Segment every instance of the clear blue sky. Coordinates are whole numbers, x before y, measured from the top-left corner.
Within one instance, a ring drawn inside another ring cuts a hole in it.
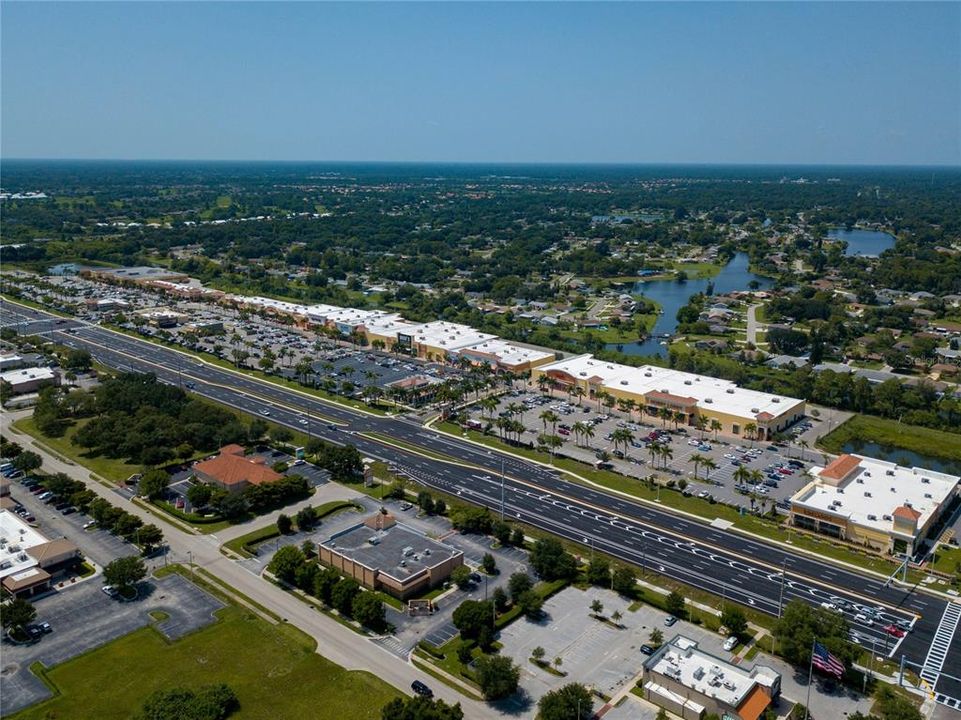
[[[400,3],[33,3],[4,1],[2,11],[2,157],[67,158],[585,162],[960,164],[961,148],[961,4],[957,3]]]

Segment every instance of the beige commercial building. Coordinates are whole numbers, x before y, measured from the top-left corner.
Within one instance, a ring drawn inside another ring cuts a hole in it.
[[[324,564],[355,580],[367,589],[384,591],[400,599],[406,599],[423,593],[445,582],[455,567],[463,565],[463,555],[461,551],[433,540],[404,525],[398,524],[392,514],[378,513],[365,521],[332,536],[318,546],[319,559]]]
[[[959,491],[959,477],[915,467],[908,468],[889,462],[853,454],[844,454],[825,467],[812,467],[809,472],[813,479],[791,498],[791,521],[795,526],[868,547],[881,552],[914,555],[939,523],[945,512],[952,507]]]
[[[707,431],[711,431],[711,420],[720,422],[720,434],[746,437],[750,435],[759,440],[767,440],[788,428],[804,416],[806,405],[804,400],[746,389],[726,380],[654,366],[636,367],[600,360],[587,353],[534,368],[532,375],[534,382],[543,374],[561,388],[581,388],[586,399],[595,399],[603,393],[619,400],[633,402],[639,413],[657,419],[664,408],[678,417],[680,426],[695,426],[699,416],[705,419]]]

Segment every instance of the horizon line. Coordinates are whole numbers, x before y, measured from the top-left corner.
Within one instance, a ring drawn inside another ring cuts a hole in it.
[[[100,163],[200,163],[233,164],[290,164],[401,165],[491,166],[540,167],[656,167],[660,166],[683,167],[739,167],[772,168],[786,167],[799,168],[838,168],[961,169],[961,162],[955,164],[941,163],[906,163],[830,162],[810,163],[790,161],[768,162],[673,161],[570,161],[448,160],[394,160],[248,159],[202,158],[114,158],[0,157],[0,162],[40,162],[58,163],[77,162]]]

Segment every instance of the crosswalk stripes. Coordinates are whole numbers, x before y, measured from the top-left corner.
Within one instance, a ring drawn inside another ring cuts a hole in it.
[[[373,640],[373,642],[379,645],[391,653],[405,660],[407,659],[412,648],[408,647],[403,644],[394,636],[385,636]]]
[[[961,617],[961,604],[949,602],[946,606],[937,630],[932,641],[921,671],[919,676],[934,687],[938,680],[953,638]]]
[[[937,703],[950,707],[957,710],[961,710],[961,700],[945,695],[942,693],[935,693],[934,698]]]

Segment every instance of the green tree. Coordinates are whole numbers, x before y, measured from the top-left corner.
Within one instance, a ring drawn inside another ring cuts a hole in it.
[[[40,455],[32,451],[23,451],[15,457],[12,462],[14,468],[25,473],[29,473],[41,467],[42,463],[42,459]]]
[[[351,614],[353,618],[363,625],[375,631],[380,631],[386,626],[386,616],[384,604],[371,592],[359,592],[353,599]]]
[[[510,657],[497,655],[493,656],[483,655],[476,660],[475,667],[475,676],[485,700],[498,700],[509,696],[516,692],[518,685],[520,673],[519,669]]]
[[[653,646],[658,647],[664,642],[664,635],[662,631],[658,628],[653,628],[649,635],[649,640]]]
[[[141,547],[147,552],[151,549],[161,544],[163,540],[163,534],[160,528],[153,524],[146,524],[139,528],[135,535]]]
[[[197,508],[204,508],[210,501],[212,493],[211,487],[203,483],[196,483],[187,488],[186,496],[192,507]]]
[[[683,619],[686,615],[686,601],[683,595],[673,590],[667,597],[665,601],[665,608],[670,614]]]
[[[577,683],[570,683],[547,693],[538,701],[538,719],[543,720],[587,720],[593,716],[593,700],[589,691],[584,685]]]
[[[488,601],[465,600],[453,611],[452,621],[463,639],[467,640],[478,639],[483,629],[493,630],[493,605]]]
[[[176,688],[159,690],[151,694],[144,703],[141,711],[134,720],[223,720],[240,707],[238,699],[232,689],[224,684],[200,687],[197,691],[186,688]]]
[[[532,590],[526,590],[517,598],[516,603],[526,617],[536,620],[542,615],[543,599],[538,593]]]
[[[525,539],[523,528],[516,527],[512,530],[510,540],[510,544],[516,547],[523,547]]]
[[[162,496],[167,487],[169,481],[169,477],[166,472],[160,469],[153,469],[145,472],[139,482],[139,486],[140,494],[146,496],[151,499],[157,499]]]
[[[637,576],[635,572],[632,568],[625,566],[619,566],[613,571],[612,578],[612,586],[613,590],[625,596],[632,597],[637,593]]]
[[[314,527],[317,522],[317,512],[313,507],[307,506],[298,511],[296,515],[296,523],[298,528],[302,531],[308,531]]]
[[[735,606],[728,606],[723,611],[721,617],[721,624],[727,628],[730,634],[742,640],[748,628],[748,622],[746,617],[742,610]]]
[[[667,712],[664,708],[660,708],[656,715],[655,720],[669,720],[669,716]]]
[[[537,664],[541,664],[546,654],[546,652],[543,647],[539,646],[533,648],[531,652],[531,657]]]
[[[350,616],[352,611],[354,601],[360,590],[359,584],[351,578],[343,578],[334,585],[331,591],[331,605],[343,615]]]
[[[494,556],[490,553],[485,553],[481,562],[481,568],[487,575],[492,575],[498,570]]]
[[[294,545],[285,545],[276,551],[268,566],[268,570],[279,579],[287,583],[293,583],[297,570],[307,561],[302,550]]]
[[[516,602],[519,596],[523,593],[532,589],[533,583],[530,577],[524,572],[512,573],[508,581],[508,588],[512,600]]]
[[[785,605],[781,617],[775,625],[774,634],[778,640],[782,656],[794,665],[804,666],[809,662],[812,644],[815,638],[847,666],[854,660],[859,651],[848,642],[849,630],[847,622],[841,614],[814,607],[800,600],[792,600]]]
[[[603,603],[598,599],[594,599],[590,605],[590,609],[593,615],[600,617],[602,613],[604,608]]]
[[[277,518],[276,524],[278,530],[281,534],[285,535],[291,532],[293,525],[293,521],[288,515],[281,513]]]
[[[587,569],[587,579],[591,584],[604,587],[609,587],[611,583],[611,569],[610,562],[605,558],[601,557],[597,557],[590,562]]]
[[[554,580],[572,578],[576,571],[576,563],[574,557],[566,551],[560,541],[552,538],[544,538],[536,541],[531,551],[529,559],[532,567],[542,579],[549,581]]]
[[[385,705],[381,711],[381,720],[463,720],[464,716],[460,703],[449,705],[443,701],[420,696],[396,698]]]
[[[507,594],[503,588],[497,587],[491,592],[491,599],[494,604],[495,608],[498,613],[504,612],[506,610],[509,603],[509,599]]]
[[[106,566],[103,571],[103,576],[106,583],[115,587],[123,594],[128,591],[146,576],[147,572],[146,566],[141,558],[136,556],[128,556],[115,559]]]
[[[33,605],[23,598],[16,597],[0,604],[0,624],[9,630],[13,630],[22,628],[33,620],[36,616],[36,611]]]
[[[459,565],[451,572],[450,579],[459,588],[463,590],[469,588],[471,584],[471,571],[466,565]]]

